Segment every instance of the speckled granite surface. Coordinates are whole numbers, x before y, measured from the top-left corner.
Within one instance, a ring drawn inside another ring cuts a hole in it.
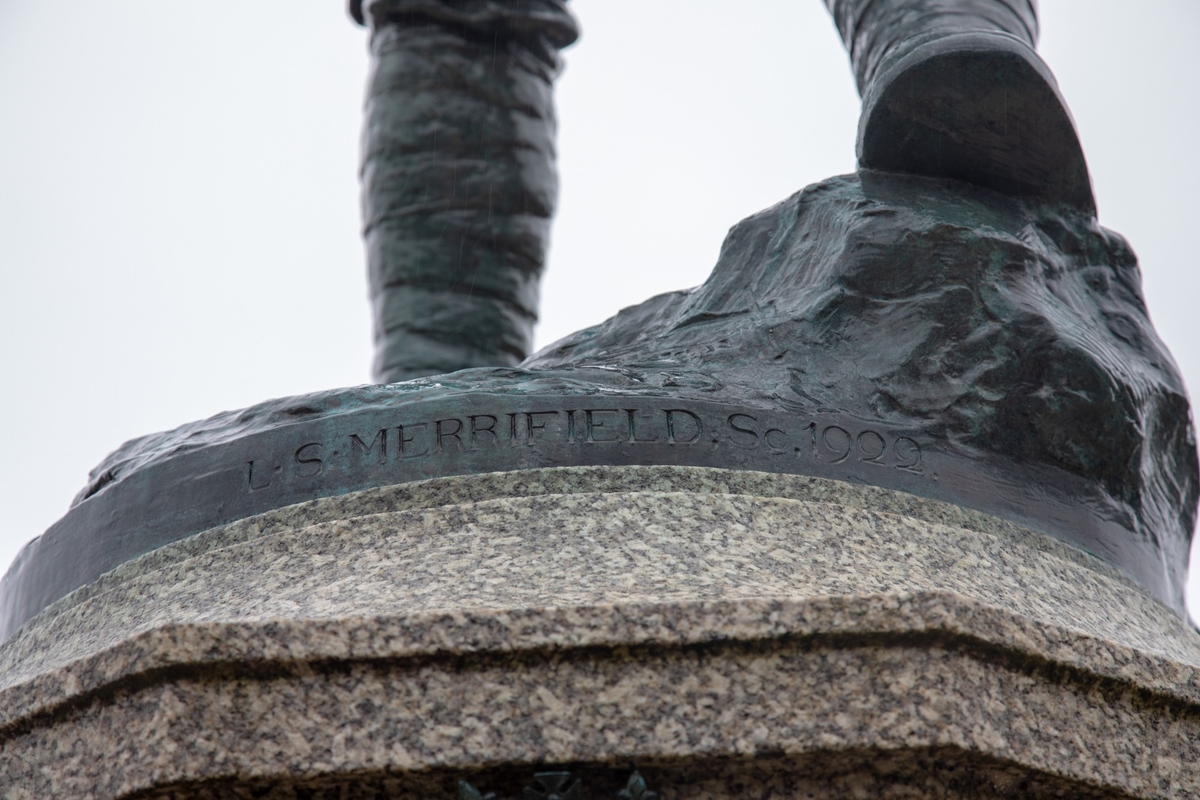
[[[562,469],[443,479],[316,501],[216,529],[128,564],[48,609],[0,649],[0,796],[5,798],[266,796],[401,797],[465,772],[526,768],[539,764],[660,765],[666,798],[732,796],[736,776],[776,758],[774,796],[858,796],[875,785],[901,797],[1068,796],[1200,797],[1200,637],[1160,604],[1081,552],[988,517],[900,494],[816,479],[684,468]],[[897,772],[871,785],[870,769],[828,774],[794,766],[820,755],[894,759]],[[742,770],[696,778],[698,766],[734,758]]]

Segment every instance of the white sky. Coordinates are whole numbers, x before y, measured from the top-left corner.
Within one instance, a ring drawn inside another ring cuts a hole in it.
[[[339,0],[210,0],[192,4],[153,0],[0,0],[0,413],[6,432],[0,467],[0,566],[64,512],[91,467],[125,439],[273,397],[367,382],[370,348],[356,175],[367,35],[349,21]],[[695,285],[707,277],[727,227],[812,182],[851,170],[858,103],[844,53],[820,0],[572,0],[585,31],[558,86],[562,192],[543,300],[539,346],[658,292]],[[1104,223],[1128,236],[1141,258],[1151,313],[1192,387],[1200,387],[1196,227],[1200,225],[1200,112],[1200,3],[1190,0],[1042,0],[1042,54],[1054,70],[1081,130]],[[1200,618],[1200,569],[1194,569],[1191,609]]]

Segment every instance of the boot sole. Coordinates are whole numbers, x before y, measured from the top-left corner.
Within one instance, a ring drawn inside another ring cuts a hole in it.
[[[1050,203],[1062,202],[1094,215],[1096,208],[1087,166],[1072,117],[1047,66],[1027,45],[1008,35],[972,32],[945,36],[920,45],[885,68],[865,94],[856,152],[860,167],[966,181],[1008,194]]]

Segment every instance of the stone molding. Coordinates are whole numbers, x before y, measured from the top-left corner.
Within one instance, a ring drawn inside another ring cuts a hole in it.
[[[172,553],[151,554],[34,618],[0,653],[0,798],[318,797],[432,796],[466,775],[478,787],[507,770],[528,774],[554,764],[581,772],[639,768],[665,798],[730,796],[747,774],[778,783],[779,796],[836,797],[849,786],[924,787],[925,796],[1184,797],[1200,790],[1200,638],[1163,605],[1085,554],[980,515],[951,524],[956,510],[888,492],[825,481],[696,469],[643,467],[604,471],[605,486],[586,468],[459,478],[332,498],[201,534]]]

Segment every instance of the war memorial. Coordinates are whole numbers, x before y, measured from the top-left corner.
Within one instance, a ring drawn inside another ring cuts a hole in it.
[[[557,192],[553,82],[579,30],[565,0],[353,0],[350,15],[370,31],[371,62],[362,150],[363,222],[376,344],[375,384],[274,400],[125,443],[96,468],[66,515],[22,551],[0,583],[0,798],[209,798],[621,800],[751,798],[1200,798],[1200,636],[1186,617],[1183,592],[1200,491],[1196,436],[1182,380],[1146,313],[1139,265],[1125,239],[1099,225],[1086,162],[1066,103],[1037,49],[1035,0],[826,0],[862,95],[857,172],[816,183],[733,226],[707,282],[657,296],[532,354],[532,332]]]

